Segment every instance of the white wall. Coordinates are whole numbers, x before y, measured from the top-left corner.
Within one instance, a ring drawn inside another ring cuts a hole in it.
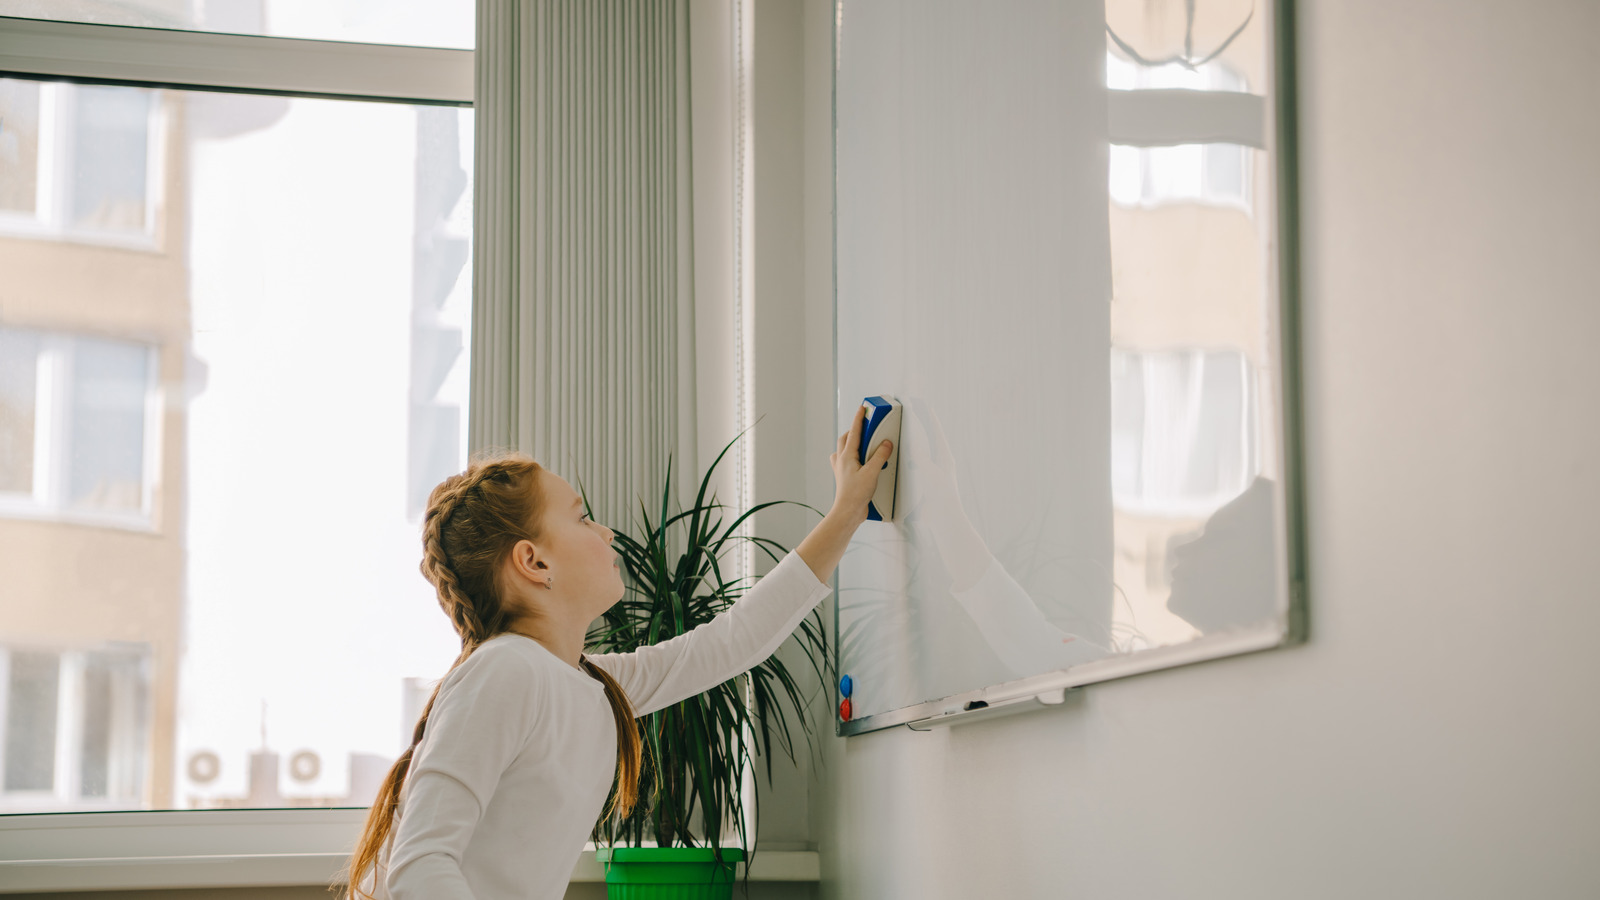
[[[828,743],[827,759],[812,793],[811,832],[823,851],[823,896],[844,898],[1113,897],[1571,897],[1600,895],[1600,651],[1600,598],[1587,580],[1600,498],[1600,290],[1599,91],[1591,60],[1600,7],[1589,0],[1495,3],[1484,0],[1309,0],[1300,4],[1305,383],[1312,635],[1307,645],[1092,686],[1069,708],[922,735],[898,729]],[[768,416],[805,414],[803,446],[760,442],[756,471],[783,473],[816,505],[832,500],[826,460],[832,429],[829,104],[831,0],[806,0],[800,14],[802,161],[800,256],[804,317],[767,312],[794,292],[757,293],[757,383],[793,376],[761,361],[772,345],[804,335],[804,393],[774,398]]]

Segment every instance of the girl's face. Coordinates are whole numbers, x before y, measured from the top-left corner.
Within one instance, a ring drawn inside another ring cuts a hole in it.
[[[563,479],[546,470],[540,470],[541,488],[546,505],[540,543],[549,568],[545,576],[553,580],[553,594],[582,604],[592,610],[591,619],[608,609],[623,596],[625,588],[618,555],[612,548],[614,531],[587,518],[580,494]]]

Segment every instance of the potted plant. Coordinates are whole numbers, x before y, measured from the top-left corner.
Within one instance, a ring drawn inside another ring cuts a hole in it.
[[[595,836],[612,900],[730,898],[735,864],[749,856],[748,833],[739,789],[756,753],[765,758],[768,784],[775,750],[794,760],[794,724],[811,743],[805,698],[789,668],[775,655],[741,676],[638,720],[644,748],[639,802],[627,819],[606,818],[597,823]],[[706,471],[692,507],[673,512],[670,457],[658,515],[653,520],[642,502],[635,533],[615,528],[615,545],[626,573],[626,594],[593,627],[586,640],[595,653],[627,652],[677,636],[709,621],[745,593],[750,579],[731,579],[724,574],[724,555],[749,541],[777,562],[789,550],[772,539],[737,534],[741,524],[761,510],[787,503],[820,510],[792,500],[758,504],[724,525],[726,506],[706,497],[715,468],[737,440],[735,436]],[[832,669],[820,613],[812,612],[793,636],[822,684]],[[736,834],[738,846],[722,846],[727,833]],[[759,811],[759,783],[753,801]]]

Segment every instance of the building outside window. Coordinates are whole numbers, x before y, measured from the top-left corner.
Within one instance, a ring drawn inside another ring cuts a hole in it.
[[[161,188],[164,131],[158,92],[130,87],[52,83],[7,79],[0,82],[0,228],[0,232],[152,248]]]
[[[149,648],[140,644],[92,649],[0,648],[0,685],[4,686],[0,737],[1,812],[62,805],[78,808],[126,808],[141,803],[147,780],[149,740]]]
[[[0,494],[0,812],[367,805],[410,728],[414,693],[446,670],[460,647],[418,571],[421,510],[429,487],[464,464],[470,291],[472,112],[459,101],[417,103],[160,88],[12,76],[0,79]],[[0,16],[78,10],[113,25],[471,46],[472,4],[346,4],[145,2],[89,7],[0,1]],[[360,50],[351,43],[317,48],[330,59]],[[145,41],[143,30],[116,28],[118,41]],[[274,39],[258,38],[247,49],[274,52]]]
[[[0,327],[0,515],[57,519],[134,528],[148,527],[159,447],[156,443],[160,420],[156,348],[142,342]]]

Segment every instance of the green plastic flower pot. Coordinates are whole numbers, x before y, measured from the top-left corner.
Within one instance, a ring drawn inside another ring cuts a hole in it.
[[[722,848],[722,862],[718,862],[710,848],[617,847],[597,849],[597,858],[606,871],[607,893],[609,900],[731,900],[736,864],[744,859],[744,851],[737,848]]]

